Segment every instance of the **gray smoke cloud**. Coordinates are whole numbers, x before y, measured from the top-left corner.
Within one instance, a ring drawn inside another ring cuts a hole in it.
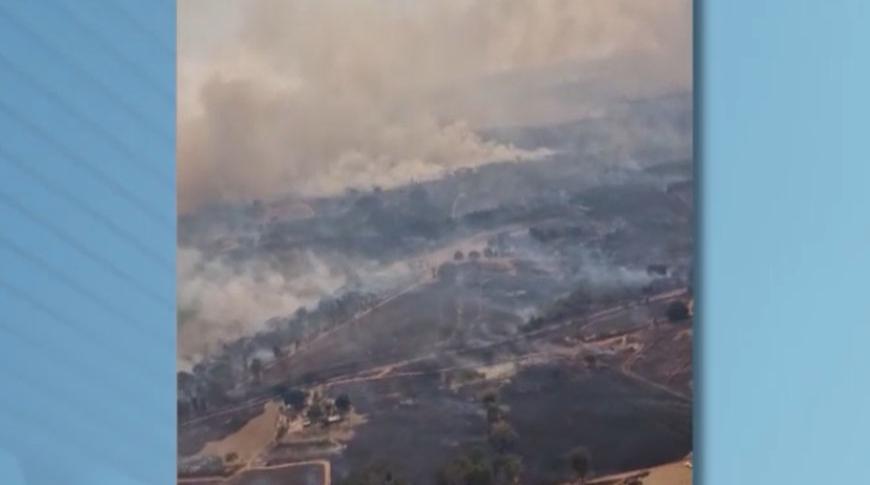
[[[178,18],[178,201],[181,214],[213,204],[293,195],[295,199],[339,193],[350,187],[388,187],[439,177],[454,170],[500,161],[536,162],[565,147],[516,145],[488,135],[490,128],[558,123],[570,120],[608,118],[622,101],[691,91],[691,0],[265,0],[180,0]],[[348,259],[341,255],[298,251],[277,261],[264,253],[240,265],[191,247],[180,247],[178,255],[179,359],[188,365],[237,337],[263,331],[267,320],[316,305],[319,299],[357,285],[383,295],[411,282],[422,271],[403,262],[390,264]],[[654,141],[690,154],[691,134],[664,131],[656,121],[629,124],[619,121],[600,138],[608,163],[633,163],[633,148]],[[589,265],[584,270],[622,281],[646,276]],[[582,148],[594,154],[594,144]]]
[[[491,1],[447,0],[410,2],[403,0],[258,0],[247,2],[182,0],[179,10],[179,118],[178,161],[179,209],[182,213],[213,202],[267,198],[288,193],[315,195],[334,193],[349,187],[390,186],[438,177],[455,169],[504,160],[533,161],[550,155],[547,149],[528,150],[482,137],[480,127],[530,124],[578,118],[599,113],[610,101],[691,89],[691,0],[495,0]],[[210,10],[207,23],[198,19]]]
[[[223,344],[267,330],[267,323],[271,318],[292,316],[300,307],[312,311],[323,298],[337,295],[343,291],[360,290],[380,295],[388,294],[409,285],[423,274],[424,269],[407,262],[384,263],[336,254],[326,255],[307,250],[284,253],[279,259],[266,253],[241,262],[232,262],[220,257],[209,257],[202,251],[193,247],[180,247],[177,256],[178,281],[177,304],[179,310],[178,343],[177,353],[180,367],[185,368],[220,349]]]
[[[252,335],[265,328],[265,322],[272,317],[290,315],[301,307],[312,307],[323,296],[332,293],[346,284],[347,278],[343,272],[337,270],[310,252],[299,253],[292,264],[277,265],[266,260],[257,260],[241,265],[235,265],[220,259],[204,257],[202,252],[193,248],[179,248],[177,259],[179,284],[177,302],[180,314],[178,355],[181,359],[194,360],[243,335]]]

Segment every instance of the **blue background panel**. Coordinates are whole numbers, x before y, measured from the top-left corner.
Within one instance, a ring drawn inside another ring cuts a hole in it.
[[[870,156],[867,149],[870,75],[870,3],[865,0],[814,1],[806,0],[714,0],[700,2],[698,30],[700,111],[697,118],[701,167],[701,330],[697,341],[699,396],[696,409],[698,424],[696,482],[705,485],[747,485],[868,483],[865,470],[870,432],[870,382],[867,378],[870,307],[866,279],[870,271]]]
[[[28,2],[1,0],[0,9],[0,323],[0,484],[173,484],[175,464],[175,93],[175,2],[99,1],[92,0]]]

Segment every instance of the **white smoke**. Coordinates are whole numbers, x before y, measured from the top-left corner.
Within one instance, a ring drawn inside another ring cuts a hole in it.
[[[180,315],[178,343],[178,357],[187,360],[194,360],[217,348],[221,343],[225,343],[244,335],[252,335],[265,328],[264,324],[269,318],[290,315],[301,307],[312,307],[323,296],[333,293],[346,283],[345,275],[334,270],[311,253],[300,254],[291,271],[283,270],[264,261],[256,261],[237,267],[218,259],[205,259],[199,250],[188,248],[178,248],[178,306]]]
[[[503,160],[534,161],[552,154],[546,149],[529,150],[483,137],[481,128],[554,122],[605,113],[613,102],[691,89],[691,0],[295,0],[179,0],[178,130],[178,200],[181,213],[216,202],[235,202],[291,194],[298,197],[336,193],[350,187],[390,186],[439,177],[453,170]],[[220,259],[206,259],[198,249],[178,248],[179,357],[189,362],[227,341],[262,330],[269,317],[287,315],[341,289],[360,285],[386,292],[417,277],[420,268],[336,259],[305,252],[293,255],[292,264],[263,258],[241,267]],[[624,125],[614,144],[630,145],[640,136]],[[602,278],[643,279],[640,273],[603,272]],[[599,272],[592,264],[585,270]]]
[[[533,160],[548,155],[547,150],[531,151],[481,138],[477,129],[486,124],[514,124],[575,116],[609,100],[690,87],[691,0],[640,1],[636,0],[438,0],[410,2],[399,0],[259,0],[248,2],[185,0],[179,14],[179,206],[182,212],[213,201],[264,198],[290,192],[309,195],[335,192],[351,186],[393,185],[437,177],[456,168],[475,166],[498,160]],[[218,22],[197,25],[197,16],[217,7],[242,16],[233,30]],[[195,48],[196,32],[228,30],[222,47]]]

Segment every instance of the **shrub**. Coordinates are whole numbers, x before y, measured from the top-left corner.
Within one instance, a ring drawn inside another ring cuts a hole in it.
[[[666,311],[666,315],[668,319],[672,322],[676,322],[685,321],[690,317],[688,307],[684,302],[680,301],[673,301],[668,307]]]

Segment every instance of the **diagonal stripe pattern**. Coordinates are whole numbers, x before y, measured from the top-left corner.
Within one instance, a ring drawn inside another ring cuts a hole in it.
[[[175,119],[175,3],[165,0],[149,2],[118,0],[112,2],[53,0],[34,2],[0,0],[0,310],[0,483],[37,485],[46,484],[167,484],[175,481]]]

